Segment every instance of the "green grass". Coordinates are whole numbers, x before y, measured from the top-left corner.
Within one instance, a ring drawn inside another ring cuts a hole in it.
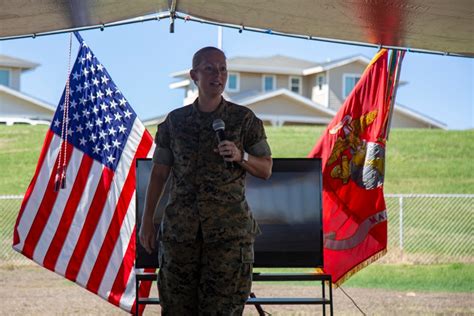
[[[343,286],[351,287],[376,288],[404,291],[450,292],[472,292],[474,289],[474,264],[464,264],[456,263],[454,264],[432,265],[393,265],[373,264],[360,271],[346,282]]]
[[[460,131],[394,129],[391,134],[387,147],[387,158],[385,192],[402,193],[474,193],[474,167],[472,157],[474,153],[474,130]]]
[[[324,132],[324,127],[306,126],[286,126],[282,128],[266,126],[266,132],[270,146],[272,150],[273,157],[283,158],[302,157],[306,157],[311,150],[316,144],[320,136]]]
[[[472,156],[474,152],[474,130],[454,131],[419,129],[392,129],[387,143],[386,162],[385,193],[445,193],[470,194],[474,193],[474,165]],[[314,126],[286,126],[282,128],[267,126],[265,128],[269,143],[272,149],[273,157],[283,158],[294,157],[306,157],[310,151],[314,147],[325,128]],[[150,132],[154,135],[157,127],[149,127]]]
[[[46,126],[40,126],[18,125],[10,126],[0,125],[0,195],[9,194],[24,194],[31,179],[34,173],[38,159],[48,127]]]
[[[474,130],[460,131],[429,130],[423,129],[392,129],[388,143],[387,141],[385,192],[392,193],[474,193],[474,166],[471,158],[474,153]],[[322,127],[308,126],[290,126],[281,128],[266,126],[266,132],[274,157],[306,157],[318,140],[324,130]]]
[[[465,131],[417,130],[393,129],[387,147],[385,193],[474,193],[474,169],[472,159],[474,151],[474,130]],[[426,265],[387,265],[373,264],[358,273],[346,282],[344,286],[388,289],[406,291],[428,291],[473,292],[472,284],[474,280],[474,264]],[[46,126],[0,126],[0,195],[11,194],[24,194],[34,173],[47,128]],[[438,249],[439,243],[435,238],[422,236],[433,236],[433,231],[443,231],[443,235],[450,234],[457,234],[453,240],[467,240],[459,245],[467,254],[472,255],[472,221],[468,220],[461,222],[452,220],[452,214],[446,214],[442,212],[446,202],[435,201],[423,204],[411,209],[412,220],[406,217],[405,234],[406,240],[424,238],[423,248],[410,249],[411,244],[405,244],[405,251],[414,251],[442,253],[444,249]],[[310,126],[290,126],[281,128],[266,127],[267,136],[273,152],[273,157],[306,157],[321,135],[323,128]],[[10,245],[13,225],[16,215],[7,213],[7,209],[16,213],[20,205],[5,207],[4,200],[0,205],[0,211],[4,220],[0,222],[0,239]],[[388,203],[390,224],[388,230],[398,230],[398,217],[390,217],[391,208],[397,208],[395,198],[386,201],[394,200],[394,206]],[[458,209],[459,213],[468,214],[469,209]],[[150,131],[154,136],[156,128],[152,127]],[[463,203],[463,207],[470,208],[469,204]],[[417,203],[415,199],[405,203]],[[429,216],[434,212],[438,216]]]
[[[387,141],[385,187],[386,193],[474,193],[474,166],[472,160],[474,152],[474,130],[462,131],[454,131],[415,129],[392,129],[388,143]],[[290,126],[281,128],[271,127],[266,127],[266,131],[273,153],[273,157],[306,157],[321,135],[324,129],[320,127],[308,126]]]
[[[422,265],[382,264],[373,264],[363,269],[353,276],[342,285],[343,288],[347,287],[366,288],[375,288],[399,291],[440,292],[472,292],[474,289],[474,264],[466,264],[454,263],[456,264]],[[253,272],[272,273],[309,273],[314,272],[314,269],[280,268],[276,269],[264,268],[255,268]],[[291,285],[314,286],[316,282],[308,281],[300,282],[272,282],[281,285]]]

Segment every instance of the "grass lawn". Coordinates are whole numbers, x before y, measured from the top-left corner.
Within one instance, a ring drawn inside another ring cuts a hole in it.
[[[385,186],[385,193],[474,193],[474,171],[472,157],[474,150],[474,130],[461,131],[393,129],[387,147]],[[472,292],[474,280],[474,264],[424,265],[391,265],[373,264],[358,273],[342,286],[353,287],[380,288],[407,291],[427,291]],[[9,126],[0,125],[0,195],[24,194],[34,173],[47,128],[46,126],[27,126],[23,125]],[[315,144],[323,131],[322,127],[304,126],[292,126],[277,128],[267,126],[266,131],[274,157],[305,157]],[[424,230],[440,230],[466,235],[465,241],[462,245],[467,253],[472,253],[472,244],[467,241],[472,235],[472,221],[467,220],[463,225],[451,225],[451,214],[442,214],[447,219],[442,221],[434,217],[414,222],[416,227],[407,227],[406,235],[412,232],[421,239]],[[0,238],[10,245],[13,224],[16,216],[7,212],[5,201],[0,204],[0,210],[7,221],[0,222]],[[413,216],[429,214],[433,209],[446,207],[438,203],[434,205],[425,204],[426,211],[422,209]],[[426,242],[423,251],[436,250],[430,243]],[[156,128],[152,127],[149,131],[154,135]],[[15,206],[13,212],[17,212],[19,207]],[[393,227],[397,230],[396,219]],[[1,227],[7,223],[8,228]],[[7,209],[11,211],[11,204]]]
[[[398,129],[392,131],[387,146],[387,158],[385,192],[390,193],[474,193],[474,166],[472,158],[474,151],[474,130],[460,131]]]
[[[392,264],[373,264],[363,269],[342,284],[342,287],[373,288],[401,291],[438,292],[472,292],[474,289],[474,264],[465,264],[456,263],[452,264],[414,265]],[[292,269],[294,268],[282,269],[255,268],[254,272],[292,273],[301,272],[309,273],[314,271],[314,269]],[[302,282],[273,282],[282,285],[289,284],[310,286],[316,283],[309,281]]]
[[[385,193],[474,193],[474,169],[472,159],[474,152],[474,130],[462,131],[454,131],[415,129],[392,129],[388,143],[387,141],[385,187]],[[266,131],[274,157],[306,157],[321,135],[324,129],[320,127],[308,126],[290,126],[282,128],[266,127]]]
[[[11,194],[24,194],[31,179],[34,174],[36,166],[48,127],[44,126],[15,125],[10,126],[0,125],[0,195]]]
[[[413,265],[398,265],[372,264],[359,272],[342,285],[345,287],[379,288],[403,291],[428,291],[451,292],[472,292],[474,289],[474,264],[465,264],[455,263],[453,264]]]
[[[403,129],[393,129],[387,144],[385,186],[385,193],[474,193],[474,171],[472,157],[474,150],[474,130],[458,131]],[[10,126],[0,125],[0,194],[24,194],[34,172],[47,128],[46,126],[32,126],[22,125]],[[287,126],[280,128],[267,126],[266,131],[273,153],[273,157],[305,157],[316,143],[324,129],[320,127],[310,126]],[[149,127],[150,132],[154,135],[157,127]]]

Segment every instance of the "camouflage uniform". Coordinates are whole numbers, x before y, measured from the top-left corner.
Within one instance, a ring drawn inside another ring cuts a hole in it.
[[[260,231],[245,198],[245,170],[235,163],[232,169],[225,168],[222,156],[214,152],[218,144],[212,125],[214,120],[220,118],[226,123],[226,138],[235,143],[238,148],[258,157],[271,155],[262,122],[247,108],[223,100],[215,111],[207,113],[198,110],[197,98],[194,103],[171,112],[163,123],[159,125],[155,140],[157,145],[153,160],[158,163],[172,166],[170,179],[171,185],[169,200],[162,219],[159,232],[160,246],[159,259],[160,263],[159,288],[163,314],[176,315],[214,314],[231,315],[238,315],[242,313],[244,304],[250,292],[253,257],[253,241]]]

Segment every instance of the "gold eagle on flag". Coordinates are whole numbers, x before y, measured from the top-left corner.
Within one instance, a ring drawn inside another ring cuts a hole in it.
[[[335,126],[328,132],[331,134],[340,134],[336,141],[330,156],[327,162],[328,167],[336,162],[339,162],[333,166],[330,173],[331,177],[337,179],[341,179],[343,184],[347,184],[351,177],[359,186],[369,189],[378,186],[378,183],[383,183],[384,167],[384,161],[383,148],[377,144],[370,142],[368,143],[360,137],[366,128],[373,123],[377,116],[378,110],[374,110],[355,119],[347,115]],[[370,174],[370,180],[363,174]]]

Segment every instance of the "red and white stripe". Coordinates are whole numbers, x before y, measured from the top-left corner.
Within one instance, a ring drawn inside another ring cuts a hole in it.
[[[152,138],[140,121],[136,119],[115,172],[99,163],[71,145],[67,146],[67,159],[66,188],[55,192],[54,183],[61,140],[54,132],[48,131],[36,171],[25,196],[15,228],[13,248],[39,264],[77,283],[110,302],[130,312],[135,303],[135,276],[133,267],[135,258],[135,158],[151,157],[154,149]],[[145,284],[141,290],[145,295],[149,292],[150,284]]]

